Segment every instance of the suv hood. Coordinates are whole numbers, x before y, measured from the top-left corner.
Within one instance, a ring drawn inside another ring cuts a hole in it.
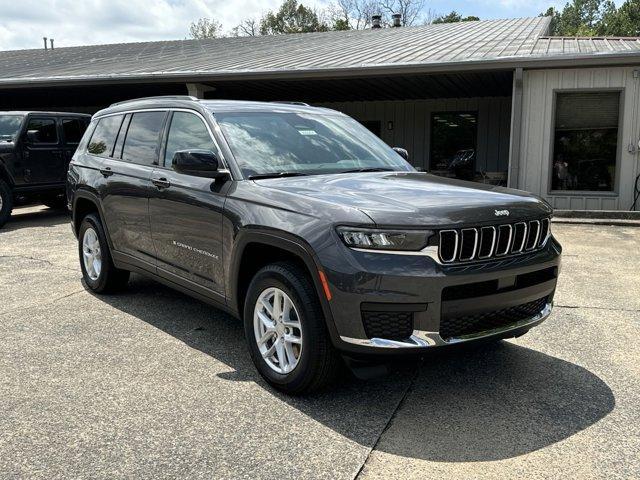
[[[366,173],[323,175],[262,180],[255,182],[262,186],[321,201],[357,209],[369,216],[379,226],[447,226],[489,223],[506,223],[517,220],[547,216],[553,211],[547,203],[535,196],[526,192],[495,186],[455,180],[418,172]],[[509,210],[509,215],[497,215],[496,211]]]

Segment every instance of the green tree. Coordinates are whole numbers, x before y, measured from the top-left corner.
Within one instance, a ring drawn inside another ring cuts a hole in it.
[[[481,20],[476,16],[471,16],[463,17],[455,11],[453,11],[446,15],[440,16],[434,19],[432,23],[435,24],[451,23],[471,21],[476,21]]]
[[[601,35],[622,36],[640,36],[640,0],[627,0],[617,11],[615,7],[604,15],[601,28]]]
[[[346,20],[342,18],[338,18],[333,20],[333,25],[331,26],[331,30],[341,31],[346,30],[351,30],[348,20]]]
[[[325,31],[329,30],[328,26],[319,19],[318,15],[313,9],[305,7],[303,4],[298,4],[297,0],[285,0],[276,12],[270,11],[264,15],[260,22],[260,34],[265,35],[277,34],[298,33]]]
[[[618,9],[612,0],[574,0],[570,3],[567,3],[561,12],[551,7],[542,15],[552,17],[550,30],[552,35],[565,36],[636,36],[640,35],[640,0],[628,0]]]
[[[191,22],[189,29],[189,34],[191,38],[198,39],[205,39],[216,38],[221,35],[222,25],[214,19],[206,18],[201,18],[195,22]]]

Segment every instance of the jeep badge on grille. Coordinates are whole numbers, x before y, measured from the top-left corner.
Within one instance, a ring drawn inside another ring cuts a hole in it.
[[[495,216],[509,216],[510,214],[509,210],[505,209],[501,210],[494,210]]]

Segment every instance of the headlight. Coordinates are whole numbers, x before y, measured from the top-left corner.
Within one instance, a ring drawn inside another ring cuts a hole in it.
[[[426,247],[429,237],[434,233],[430,231],[408,231],[376,229],[368,229],[349,227],[337,227],[337,232],[341,238],[348,247],[365,249],[378,250],[419,251]]]

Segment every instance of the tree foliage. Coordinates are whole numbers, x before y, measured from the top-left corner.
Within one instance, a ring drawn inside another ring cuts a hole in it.
[[[303,5],[298,3],[297,0],[285,0],[277,11],[270,11],[265,14],[260,21],[259,32],[263,35],[316,32],[329,30],[328,26],[320,20],[316,11]]]
[[[463,17],[455,11],[449,12],[449,14],[437,17],[431,22],[434,24],[451,23],[472,21],[476,21],[481,20],[476,16],[471,16]]]
[[[640,0],[626,0],[618,9],[612,0],[575,0],[566,4],[561,12],[551,7],[542,15],[551,17],[551,34],[561,36],[640,36]]]
[[[200,18],[200,19],[190,24],[189,31],[190,37],[196,39],[205,39],[216,38],[222,34],[222,25],[214,19],[206,18]]]

